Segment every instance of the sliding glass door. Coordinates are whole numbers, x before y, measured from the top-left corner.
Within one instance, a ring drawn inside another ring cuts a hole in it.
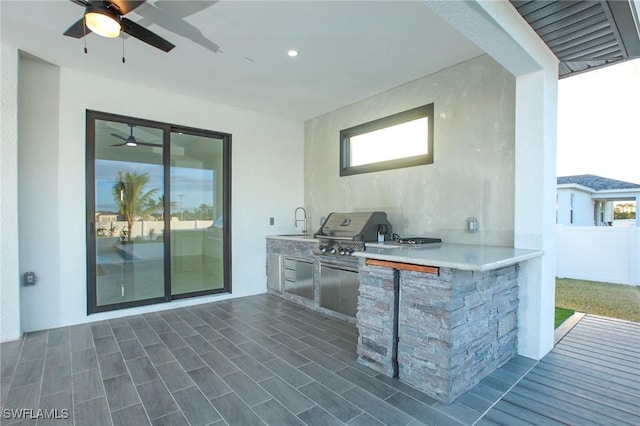
[[[87,111],[87,209],[88,313],[168,301],[177,298],[230,291],[230,237],[228,221],[230,181],[229,156],[230,135],[188,128],[92,111]]]
[[[169,223],[171,236],[171,288],[173,296],[211,291],[224,288],[224,217],[223,212],[224,140],[192,132],[182,131],[172,131],[170,139],[171,148],[170,175],[172,210],[172,219]]]

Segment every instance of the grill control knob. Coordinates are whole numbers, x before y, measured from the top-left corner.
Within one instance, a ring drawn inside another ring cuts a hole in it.
[[[327,247],[326,245],[322,245],[319,247],[319,251],[322,253],[326,253],[327,251]]]
[[[329,250],[329,253],[334,254],[336,253],[336,251],[335,247],[331,247]]]
[[[351,255],[353,255],[351,254],[355,251],[354,250],[353,248],[349,248],[348,247],[347,252],[346,254]]]
[[[339,250],[339,254],[342,255],[346,255],[347,253],[346,249],[342,248]]]

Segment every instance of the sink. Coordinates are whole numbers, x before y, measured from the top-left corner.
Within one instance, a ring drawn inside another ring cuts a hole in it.
[[[289,237],[299,239],[304,239],[315,240],[315,236],[314,238],[313,235],[298,233],[294,233],[290,234],[278,234],[275,236],[282,237]]]

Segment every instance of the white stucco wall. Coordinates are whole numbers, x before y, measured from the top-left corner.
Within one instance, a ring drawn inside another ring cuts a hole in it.
[[[21,185],[32,186],[44,180],[57,190],[57,196],[38,208],[20,212],[20,232],[51,214],[51,235],[56,234],[57,242],[47,238],[42,250],[26,251],[21,262],[39,275],[41,281],[31,289],[28,303],[41,307],[47,301],[55,305],[46,310],[25,316],[25,330],[53,327],[223,299],[229,295],[211,296],[87,316],[86,312],[85,171],[85,110],[90,109],[224,132],[232,133],[232,297],[261,293],[266,289],[265,264],[265,235],[292,231],[294,208],[303,204],[303,124],[240,109],[216,104],[161,90],[132,85],[61,68],[59,99],[50,99],[55,96],[47,91],[44,103],[56,102],[59,108],[58,133],[33,142],[33,149],[53,150],[51,156],[36,175],[24,176]],[[22,119],[37,127],[41,125],[35,112],[25,111]],[[59,258],[58,273],[46,266],[51,259]],[[269,226],[269,217],[275,217],[275,226]],[[45,159],[37,156],[35,168]],[[17,229],[17,223],[8,223],[9,229]],[[25,198],[31,194],[19,194]]]
[[[559,188],[557,192],[557,223],[563,225],[590,226],[594,226],[594,202],[590,193],[570,188]],[[571,222],[571,195],[574,195],[573,212],[573,222]]]
[[[519,354],[539,360],[554,347],[554,326],[556,259],[557,249],[555,227],[556,183],[557,69],[547,64],[544,69],[526,74],[517,77],[516,112],[516,199],[514,246],[518,248],[543,250],[544,256],[521,263],[519,273],[518,350]]]
[[[17,212],[18,195],[17,188],[17,138],[18,134],[17,121],[18,100],[17,96],[18,86],[18,50],[5,44],[0,44],[1,67],[0,94],[1,101],[0,118],[1,141],[0,146],[0,341],[15,340],[21,336],[20,315],[19,270]]]
[[[59,189],[57,176],[65,163],[58,156],[57,136],[59,131],[59,101],[60,67],[22,56],[19,61],[18,118],[18,218],[20,266],[20,272],[35,271],[38,279],[36,286],[20,286],[22,328],[26,331],[49,328],[51,319],[60,317],[61,299],[65,294],[59,287],[60,265],[64,256],[59,247],[60,233],[84,229],[83,227],[60,221],[58,209]]]
[[[333,211],[386,211],[396,233],[405,236],[437,236],[448,242],[512,246],[514,213],[514,164],[515,78],[488,56],[482,56],[422,78],[305,122],[305,201],[315,229],[319,228],[319,218]],[[339,131],[344,129],[426,104],[434,102],[434,164],[343,177],[339,177]],[[475,216],[480,222],[480,231],[476,233],[465,232],[466,220]]]

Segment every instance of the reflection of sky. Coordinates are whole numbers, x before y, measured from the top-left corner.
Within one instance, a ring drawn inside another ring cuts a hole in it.
[[[202,204],[212,206],[216,203],[214,201],[215,187],[215,176],[213,170],[209,170],[177,167],[171,167],[171,201],[179,205],[180,201],[179,195],[185,195],[182,198],[182,208],[192,210]]]
[[[113,197],[113,188],[117,181],[118,171],[144,173],[149,173],[149,182],[145,188],[145,192],[155,188],[157,189],[154,196],[156,200],[163,195],[163,166],[145,163],[134,163],[130,162],[96,159],[95,171],[96,181],[96,210],[104,212],[116,212],[119,208]],[[179,195],[183,195],[182,200],[182,208],[192,210],[202,204],[214,206],[215,188],[215,175],[213,170],[208,170],[179,167],[171,167],[171,188],[172,197],[171,202],[175,202],[176,207],[171,210],[177,211],[180,204]]]

